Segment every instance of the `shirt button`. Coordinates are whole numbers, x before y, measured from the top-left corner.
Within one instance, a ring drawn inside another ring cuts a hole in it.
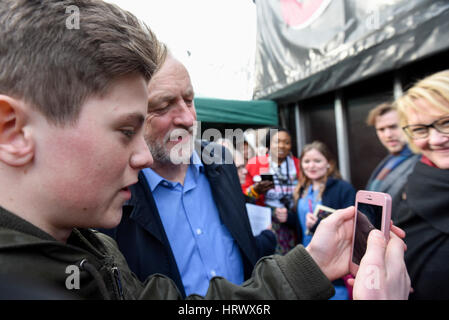
[[[199,235],[203,234],[202,233],[202,230],[199,228],[196,229],[196,234]]]
[[[212,277],[216,276],[216,271],[215,270],[211,270],[210,274],[211,274]]]

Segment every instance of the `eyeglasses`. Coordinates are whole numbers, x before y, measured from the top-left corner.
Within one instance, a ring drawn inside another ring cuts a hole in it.
[[[449,134],[449,116],[439,119],[428,125],[421,124],[413,125],[409,125],[402,127],[404,131],[410,138],[415,139],[420,139],[427,138],[429,134],[429,128],[433,128],[439,132],[445,134]]]

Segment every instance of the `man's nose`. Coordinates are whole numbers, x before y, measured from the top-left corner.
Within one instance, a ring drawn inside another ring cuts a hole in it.
[[[177,126],[182,126],[188,128],[192,127],[194,124],[196,120],[196,113],[194,107],[195,106],[189,106],[183,101],[179,101],[175,116],[173,120],[173,124]]]
[[[385,136],[387,137],[391,137],[393,133],[393,130],[390,128],[386,128],[384,132],[385,132]]]

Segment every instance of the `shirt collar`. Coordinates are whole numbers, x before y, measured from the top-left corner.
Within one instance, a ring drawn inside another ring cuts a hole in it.
[[[165,181],[165,179],[161,177],[161,176],[151,169],[150,168],[146,168],[142,170],[147,181],[149,185],[151,191],[153,192],[156,187],[163,181]]]
[[[153,170],[149,168],[146,168],[142,170],[152,192],[153,192],[160,183],[164,182],[168,182],[168,183],[173,185],[173,183],[166,179],[162,177],[157,173]],[[194,169],[194,175],[197,176],[200,172],[203,173],[204,171],[204,165],[203,165],[199,156],[195,150],[194,150],[190,159],[190,170]]]
[[[202,163],[200,158],[196,151],[197,150],[194,150],[190,159],[191,166],[195,167],[196,171],[203,172],[204,172],[204,167],[203,163]]]

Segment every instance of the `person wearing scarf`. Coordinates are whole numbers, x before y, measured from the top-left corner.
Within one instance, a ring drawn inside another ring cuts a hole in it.
[[[415,155],[408,146],[405,135],[399,125],[399,117],[397,111],[391,103],[382,103],[370,111],[366,121],[367,125],[375,128],[377,136],[380,142],[389,153],[377,166],[372,173],[366,185],[365,189],[367,190],[388,193],[393,199],[402,188],[416,163],[419,159],[419,155]]]
[[[417,83],[395,102],[399,112],[401,126],[406,134],[412,150],[422,154],[421,159],[416,165],[401,193],[396,196],[392,202],[399,209],[392,213],[393,222],[407,233],[405,240],[407,247],[405,258],[413,289],[410,299],[449,299],[449,125],[449,69],[427,77]]]

